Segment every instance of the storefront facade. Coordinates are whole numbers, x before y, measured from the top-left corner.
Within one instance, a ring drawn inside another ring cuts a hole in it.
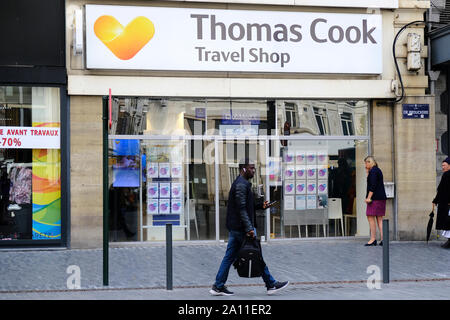
[[[395,34],[408,22],[422,20],[429,1],[385,1],[381,3],[350,1],[338,6],[332,0],[318,5],[316,1],[247,3],[243,1],[179,2],[174,1],[96,2],[68,1],[66,19],[73,22],[66,31],[71,131],[71,243],[73,247],[101,247],[103,214],[102,191],[106,187],[109,192],[110,241],[164,241],[166,223],[173,223],[175,240],[227,240],[225,221],[228,193],[242,159],[249,158],[256,164],[257,172],[252,182],[256,194],[277,204],[269,210],[257,212],[257,233],[269,241],[288,238],[369,236],[365,211],[366,174],[362,160],[370,154],[377,158],[390,192],[387,212],[395,239],[420,239],[427,209],[435,189],[433,101],[424,93],[428,83],[423,69],[407,70],[406,33],[413,32],[423,37],[423,26],[412,26],[400,36],[396,48],[405,91],[404,100],[392,104],[400,88],[394,60],[391,53]],[[105,104],[109,111],[109,183],[105,187],[102,182],[102,109]],[[402,115],[406,105],[421,104],[428,106],[430,118],[408,119]],[[413,185],[420,183],[424,190],[419,195]],[[426,49],[422,47],[419,58],[426,59]]]
[[[64,34],[65,10],[64,1],[51,1],[33,4],[28,1],[6,1],[1,4],[3,30],[8,30],[3,37],[4,45],[0,54],[0,164],[1,170],[0,247],[66,247],[68,243],[68,151],[67,90],[67,77],[65,65],[65,38]]]

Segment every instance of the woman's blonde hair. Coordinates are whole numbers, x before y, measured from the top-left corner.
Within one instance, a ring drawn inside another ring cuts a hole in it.
[[[371,162],[373,165],[374,166],[378,167],[378,165],[374,157],[372,156],[367,156],[364,160],[364,162]]]

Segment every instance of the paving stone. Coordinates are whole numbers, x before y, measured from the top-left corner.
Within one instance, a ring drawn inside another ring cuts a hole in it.
[[[166,250],[164,246],[147,244],[109,248],[109,286],[103,287],[102,249],[76,250],[2,250],[0,254],[0,299],[30,299],[55,298],[86,299],[106,297],[114,299],[124,295],[137,299],[188,299],[193,298],[210,299],[208,291],[213,282],[226,248],[226,243],[212,243],[204,245],[186,244],[173,244],[173,291],[166,291]],[[390,283],[379,290],[369,290],[366,283],[371,273],[366,272],[369,266],[377,266],[383,272],[382,247],[364,247],[362,240],[330,240],[271,241],[263,244],[263,254],[270,271],[277,280],[289,280],[292,284],[283,299],[322,299],[321,295],[333,299],[357,299],[364,297],[399,299],[419,298],[427,300],[427,294],[437,299],[448,299],[445,294],[450,283],[450,250],[440,248],[440,241],[424,242],[390,242]],[[239,292],[242,299],[267,298],[263,280],[240,278],[232,268],[227,284]],[[79,266],[81,273],[81,291],[69,291],[67,285],[68,276],[67,268],[72,265]],[[424,291],[420,297],[419,289]]]

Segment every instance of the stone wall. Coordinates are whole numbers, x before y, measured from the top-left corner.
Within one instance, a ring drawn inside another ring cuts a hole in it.
[[[71,204],[71,219],[70,223],[71,227],[71,248],[97,248],[102,246],[103,234],[102,167],[102,98],[98,96],[70,96],[70,134],[71,144],[70,148]]]

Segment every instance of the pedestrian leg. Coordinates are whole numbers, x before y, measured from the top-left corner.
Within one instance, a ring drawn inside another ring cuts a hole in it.
[[[367,216],[368,222],[369,222],[370,232],[370,238],[369,243],[370,243],[376,240],[376,225],[375,216]]]
[[[237,232],[230,231],[228,243],[226,252],[224,257],[219,268],[218,272],[216,276],[215,285],[218,288],[222,288],[225,284],[227,280],[230,268],[232,264],[235,260],[238,252],[242,244],[243,240],[243,235]]]

